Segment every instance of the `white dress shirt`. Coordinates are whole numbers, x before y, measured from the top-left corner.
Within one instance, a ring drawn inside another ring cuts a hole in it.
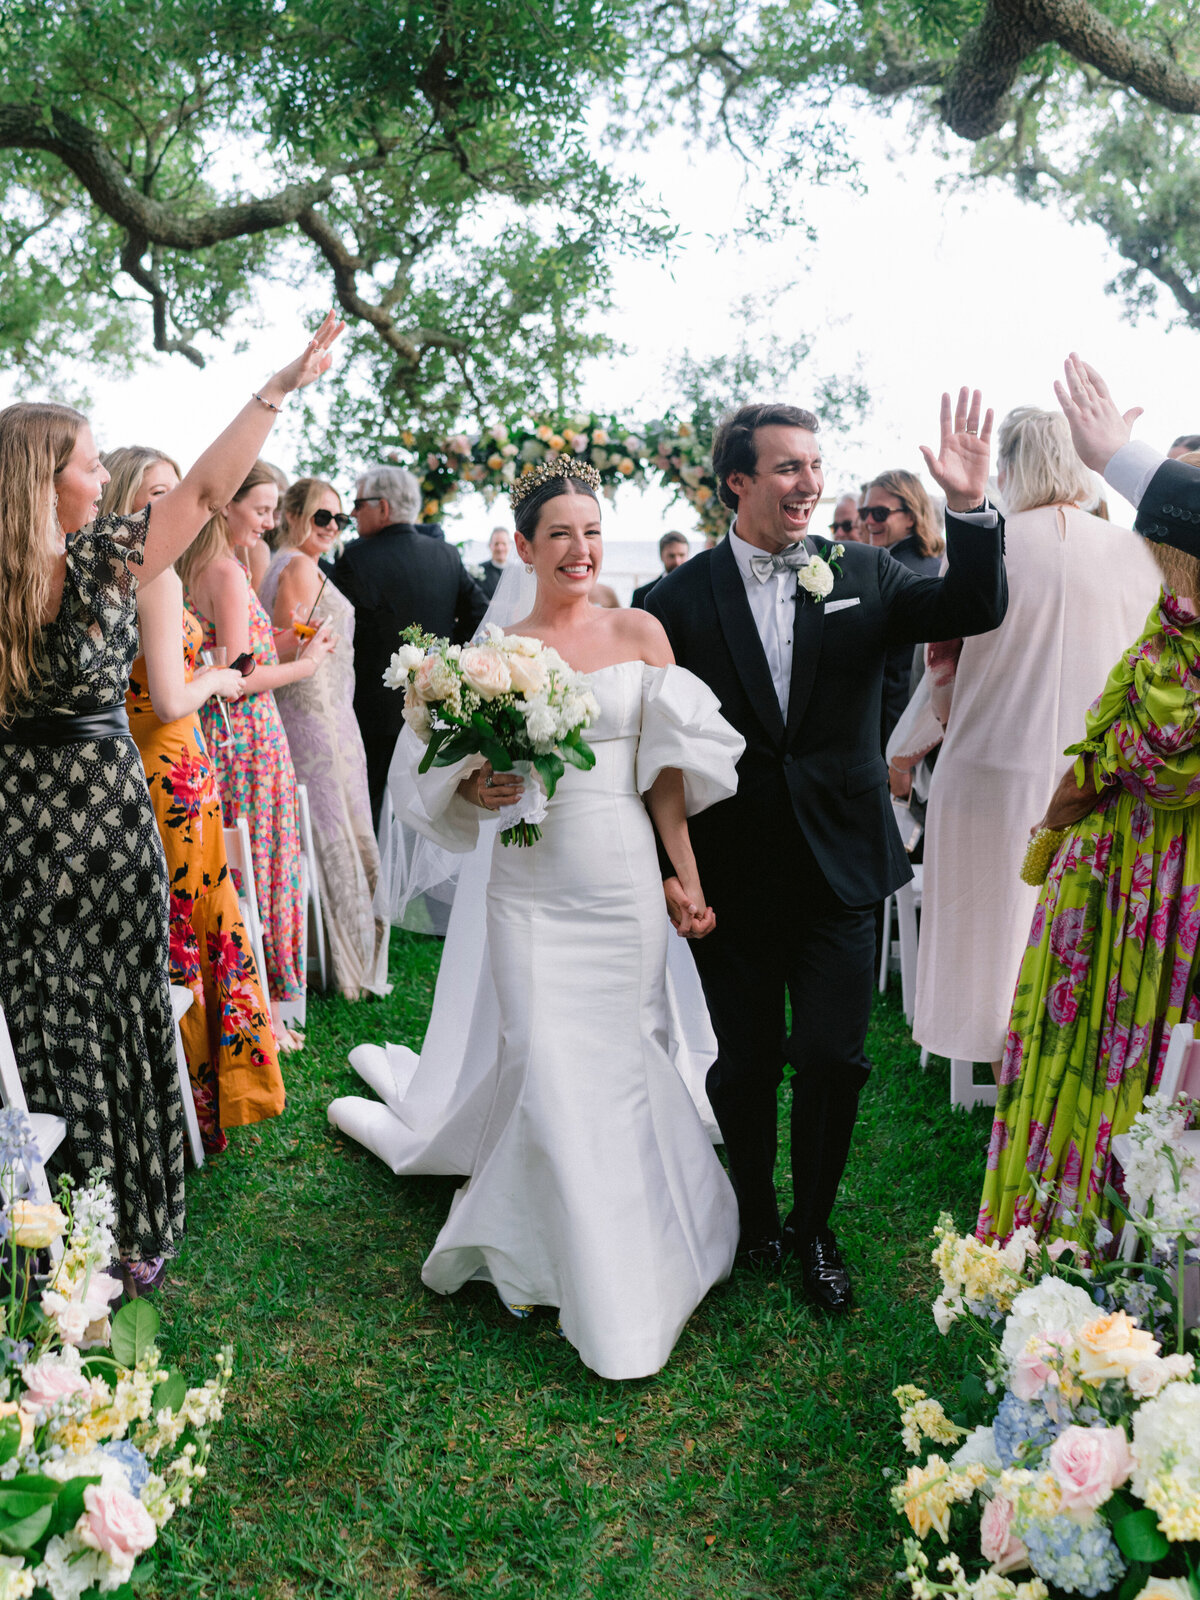
[[[787,569],[774,573],[761,583],[754,574],[750,564],[752,556],[763,552],[740,537],[734,523],[727,536],[744,585],[752,616],[762,645],[785,723],[788,709],[798,584],[795,572]]]
[[[1151,480],[1166,458],[1160,450],[1144,441],[1131,440],[1113,455],[1105,467],[1103,475],[1112,488],[1136,508],[1140,503]]]

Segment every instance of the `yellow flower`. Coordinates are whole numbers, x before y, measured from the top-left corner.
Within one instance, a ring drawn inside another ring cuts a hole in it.
[[[550,426],[543,424],[537,428],[536,433],[538,438],[544,442],[552,441],[553,435],[553,430]]]
[[[617,464],[618,471],[627,476],[631,475],[635,469],[635,465],[632,459],[628,457],[622,457]]]
[[[566,441],[565,435],[553,434],[549,439],[549,444],[552,450],[561,451],[564,449]]]
[[[607,432],[602,428],[596,428],[591,435],[591,441],[594,445],[601,446],[607,444],[608,440]]]
[[[440,503],[436,498],[431,498],[425,504],[423,508],[423,514],[424,518],[429,519],[437,516],[441,508]]]
[[[1192,1600],[1190,1587],[1185,1579],[1171,1579],[1152,1576],[1136,1597],[1136,1600]]]
[[[494,471],[498,471],[503,465],[504,459],[502,455],[494,453],[487,460],[487,466]]]
[[[1113,1378],[1123,1378],[1130,1368],[1158,1352],[1159,1346],[1148,1331],[1142,1329],[1123,1310],[1099,1316],[1083,1327],[1078,1334],[1075,1365],[1079,1377],[1086,1383],[1095,1384]]]
[[[29,1249],[46,1248],[54,1239],[61,1238],[65,1233],[68,1225],[67,1218],[58,1205],[53,1203],[38,1204],[22,1199],[16,1201],[11,1210],[12,1238],[18,1246]]]
[[[402,442],[406,447],[411,448],[415,443],[415,437],[412,432],[408,430],[403,430],[401,436]]]
[[[1200,1498],[1195,1483],[1178,1474],[1167,1472],[1150,1481],[1145,1496],[1145,1504],[1158,1513],[1160,1531],[1172,1542],[1200,1541]]]
[[[697,505],[702,506],[708,503],[712,498],[713,491],[707,485],[701,485],[695,491],[694,499]]]
[[[944,1543],[948,1542],[951,1509],[954,1503],[968,1500],[988,1479],[988,1469],[981,1463],[973,1463],[961,1468],[952,1468],[938,1455],[932,1454],[924,1466],[910,1466],[904,1484],[892,1491],[897,1508],[903,1510],[917,1536],[922,1539],[935,1529]]]
[[[687,422],[680,423],[678,431],[680,437],[685,439],[691,437],[693,431],[691,426]]]
[[[19,1418],[21,1430],[19,1449],[26,1449],[33,1441],[35,1429],[33,1417],[25,1411],[15,1402],[0,1403],[0,1420],[15,1415]]]
[[[563,428],[562,433],[563,440],[568,443],[572,442],[577,435],[575,430],[568,426]]]

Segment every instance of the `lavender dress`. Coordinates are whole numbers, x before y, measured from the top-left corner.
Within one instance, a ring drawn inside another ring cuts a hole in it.
[[[388,925],[377,918],[371,905],[379,877],[379,853],[371,819],[364,750],[353,706],[355,684],[353,642],[355,616],[353,607],[332,583],[325,583],[312,618],[313,624],[327,620],[337,636],[336,648],[314,677],[277,689],[275,696],[287,733],[297,780],[307,787],[326,930],[335,986],[344,991],[387,994]],[[300,552],[287,548],[275,554],[260,586],[260,598],[268,611],[273,613],[282,572]]]

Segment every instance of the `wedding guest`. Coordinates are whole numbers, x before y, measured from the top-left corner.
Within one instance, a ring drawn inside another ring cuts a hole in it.
[[[712,459],[723,503],[736,513],[736,525],[711,555],[695,557],[651,594],[646,609],[664,623],[676,660],[709,684],[745,741],[737,794],[694,819],[692,839],[698,870],[716,916],[715,932],[692,946],[720,1050],[707,1082],[738,1197],[743,1261],[770,1271],[794,1256],[807,1293],[823,1309],[841,1313],[853,1303],[853,1287],[830,1222],[869,1068],[864,1048],[873,990],[874,907],[912,874],[894,824],[878,737],[884,658],[889,645],[994,629],[1004,615],[1006,596],[1000,517],[985,501],[992,415],[963,389],[956,408],[942,396],[940,453],[921,447],[929,471],[948,496],[950,557],[944,577],[917,577],[878,548],[847,544],[826,591],[805,536],[824,487],[815,415],[789,405],[747,405],[721,420]],[[786,1061],[795,1069],[791,1084],[792,1212],[781,1221],[775,1183],[779,1091]],[[785,1038],[785,1002],[790,998],[793,1027]]]
[[[1176,437],[1167,453],[1167,459],[1179,459],[1189,454],[1200,450],[1200,433]]]
[[[278,467],[265,461],[260,464],[269,472],[276,485],[278,493],[276,517],[272,527],[264,533],[263,537],[245,545],[238,546],[235,553],[249,575],[250,583],[256,593],[261,593],[261,585],[274,551],[277,547],[282,524],[282,499],[288,487],[287,475]]]
[[[227,865],[220,798],[197,711],[214,694],[227,701],[241,697],[243,680],[239,671],[196,666],[202,630],[183,605],[181,581],[170,567],[139,588],[137,600],[141,654],[131,667],[126,706],[164,850],[167,871],[170,981],[190,991],[193,1002],[179,1024],[204,1149],[212,1155],[227,1148],[226,1128],[254,1123],[282,1112],[285,1096],[267,1001]],[[106,453],[102,459],[110,477],[100,500],[100,515],[130,516],[173,490],[180,481],[179,467],[162,452],[134,445]]]
[[[313,677],[280,687],[275,693],[298,782],[307,787],[323,913],[335,985],[347,999],[357,999],[363,992],[384,995],[391,991],[387,978],[389,925],[375,917],[372,904],[379,877],[379,852],[371,817],[365,755],[354,712],[354,607],[321,572],[317,564],[350,522],[332,485],[318,478],[301,478],[291,485],[283,501],[283,533],[259,591],[277,629],[327,624],[335,645],[323,669]]]
[[[670,531],[659,537],[658,548],[662,572],[648,582],[635,588],[630,602],[631,608],[644,609],[647,596],[661,578],[688,559],[690,546],[686,536],[681,533]]]
[[[251,465],[288,393],[314,381],[330,364],[329,346],[341,330],[331,314],[300,357],[263,385],[174,490],[135,517],[96,516],[99,496],[107,478],[86,418],[68,407],[44,403],[10,405],[0,413],[0,795],[0,908],[6,943],[0,962],[0,996],[30,1108],[64,1117],[67,1131],[60,1155],[78,1182],[98,1167],[108,1173],[116,1195],[116,1232],[129,1294],[162,1278],[164,1258],[177,1252],[184,1225],[184,1132],[168,981],[167,881],[163,854],[140,760],[128,731],[124,698],[136,646],[136,592],[182,555],[214,505],[226,502]]]
[[[864,543],[870,543],[868,534],[862,523],[859,513],[859,496],[851,492],[841,494],[835,503],[830,529],[830,536],[834,541],[843,540]]]
[[[479,584],[489,602],[494,595],[509,557],[509,547],[510,543],[508,530],[503,527],[497,527],[492,530],[489,540],[489,558],[482,563],[481,569],[483,576]]]
[[[901,468],[881,473],[867,485],[859,517],[871,545],[887,549],[890,556],[918,577],[938,577],[945,547],[934,508],[918,476]],[[880,751],[884,751],[894,728],[910,698],[914,655],[912,645],[900,640],[890,645],[886,651],[880,726]]]
[[[417,520],[422,505],[418,479],[402,468],[380,464],[359,477],[352,511],[360,537],[348,545],[335,564],[332,581],[355,609],[354,707],[365,749],[372,820],[376,831],[391,758],[402,723],[402,697],[384,685],[383,676],[405,628],[415,624],[430,633],[466,643],[477,629],[488,604],[484,593],[466,570],[457,550],[443,541],[423,537]]]
[[[620,609],[620,599],[610,585],[598,582],[593,586],[590,603],[596,606],[609,609]]]
[[[1059,413],[1022,406],[1006,416],[999,427],[997,484],[1005,504],[1009,608],[999,628],[963,642],[956,669],[949,662],[942,713],[948,724],[929,792],[914,1031],[917,1042],[942,1058],[991,1063],[997,1073],[1005,1045],[1013,993],[1038,893],[1018,877],[1031,821],[1043,813],[1062,768],[1062,749],[1079,735],[1087,708],[1102,688],[1111,663],[1140,632],[1159,587],[1158,571],[1145,544],[1128,531],[1078,509],[1078,502],[1094,498],[1094,482],[1073,449],[1067,424]]]
[[[202,627],[202,648],[225,650],[228,664],[249,653],[254,665],[245,679],[243,698],[226,707],[230,733],[217,709],[207,702],[199,712],[221,792],[225,826],[233,826],[240,814],[248,820],[273,1022],[280,1047],[286,1051],[300,1047],[300,1036],[284,1023],[280,1005],[296,1006],[304,996],[305,976],[301,966],[304,915],[295,774],[273,690],[314,676],[335,645],[326,624],[292,660],[281,660],[268,615],[236,557],[236,550],[256,545],[274,521],[278,493],[274,476],[258,461],[220,511],[212,517],[177,565],[183,583],[185,603]],[[282,647],[287,655],[297,650],[299,641],[289,630]]]

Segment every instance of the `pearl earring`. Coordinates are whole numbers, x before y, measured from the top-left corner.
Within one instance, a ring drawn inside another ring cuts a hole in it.
[[[530,563],[525,563],[525,570],[527,574],[532,575],[534,571],[534,566]]]

